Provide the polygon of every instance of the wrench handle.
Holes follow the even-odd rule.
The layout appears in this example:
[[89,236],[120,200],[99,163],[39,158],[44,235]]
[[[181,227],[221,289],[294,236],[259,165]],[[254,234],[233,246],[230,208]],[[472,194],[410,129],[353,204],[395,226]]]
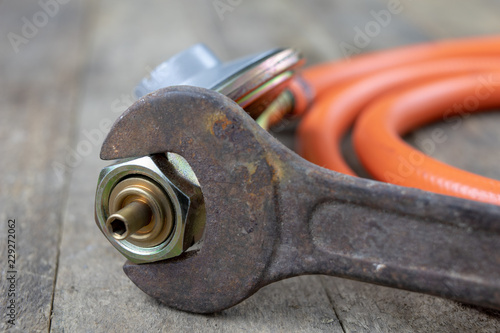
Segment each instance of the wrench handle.
[[476,202],[339,174],[296,159],[283,174],[293,175],[294,182],[284,180],[279,191],[278,205],[281,211],[281,233],[280,244],[276,247],[274,260],[268,276],[268,281],[304,274],[325,274],[434,295],[492,308],[500,309],[500,207]]

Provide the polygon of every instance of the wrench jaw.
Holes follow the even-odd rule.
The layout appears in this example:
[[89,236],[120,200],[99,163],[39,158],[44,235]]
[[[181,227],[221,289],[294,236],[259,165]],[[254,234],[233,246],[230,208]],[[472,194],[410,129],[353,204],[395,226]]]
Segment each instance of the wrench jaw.
[[208,313],[219,311],[238,303],[252,294],[262,286],[262,278],[275,247],[276,221],[275,192],[275,171],[268,161],[268,152],[261,138],[271,136],[259,127],[235,102],[220,94],[206,89],[184,86],[178,86],[161,89],[140,99],[128,109],[113,126],[102,147],[101,158],[110,159],[145,156],[156,153],[174,152],[185,158],[198,178],[205,202],[206,218],[204,241],[200,249],[169,260],[138,265],[127,262],[123,270],[140,289],[170,306],[191,312]]

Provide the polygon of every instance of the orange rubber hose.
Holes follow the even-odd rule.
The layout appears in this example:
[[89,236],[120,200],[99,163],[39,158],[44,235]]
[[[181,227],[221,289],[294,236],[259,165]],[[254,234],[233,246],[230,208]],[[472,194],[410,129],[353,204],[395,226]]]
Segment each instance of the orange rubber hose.
[[[304,71],[290,87],[296,101],[294,114],[305,114],[297,133],[299,154],[317,164],[346,174],[355,175],[341,156],[340,141],[359,116],[360,118],[354,132],[355,148],[364,166],[376,179],[435,192],[489,203],[500,204],[500,182],[454,168],[422,154],[403,142],[398,136],[434,120],[445,119],[453,115],[453,104],[476,102],[470,112],[500,106],[500,78],[491,79],[500,72],[500,37],[490,37],[426,44],[361,56],[352,60],[319,65]],[[418,163],[402,166],[401,161],[421,156]],[[401,172],[406,167],[408,172]]]

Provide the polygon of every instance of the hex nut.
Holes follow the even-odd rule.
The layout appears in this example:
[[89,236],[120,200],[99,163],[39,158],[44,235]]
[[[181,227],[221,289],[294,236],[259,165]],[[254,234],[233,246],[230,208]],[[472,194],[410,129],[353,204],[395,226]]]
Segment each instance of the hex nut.
[[[201,240],[204,230],[206,214],[202,193],[196,177],[186,161],[179,155],[169,153],[167,154],[157,154],[140,158],[120,161],[102,169],[98,182],[95,204],[95,217],[97,225],[101,231],[116,249],[132,262],[139,263],[153,262],[174,257],[179,255]],[[113,190],[121,183],[131,182],[133,178],[141,179],[158,185],[164,197],[157,198],[159,202],[163,202],[166,211],[164,215],[171,219],[171,225],[168,233],[158,241],[158,237],[154,238],[157,242],[150,244],[141,240],[141,236],[129,239],[116,239],[105,223],[110,215],[110,197]],[[160,196],[157,191],[155,195]]]

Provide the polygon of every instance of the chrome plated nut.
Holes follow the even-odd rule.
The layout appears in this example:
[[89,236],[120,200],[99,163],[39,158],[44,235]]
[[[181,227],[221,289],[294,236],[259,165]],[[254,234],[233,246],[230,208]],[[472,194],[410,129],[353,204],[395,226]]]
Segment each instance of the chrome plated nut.
[[102,170],[99,177],[95,205],[96,222],[101,231],[116,249],[132,262],[137,263],[153,262],[177,256],[184,252],[202,239],[205,222],[205,210],[203,198],[197,179],[188,163],[179,155],[168,153],[121,161]]

